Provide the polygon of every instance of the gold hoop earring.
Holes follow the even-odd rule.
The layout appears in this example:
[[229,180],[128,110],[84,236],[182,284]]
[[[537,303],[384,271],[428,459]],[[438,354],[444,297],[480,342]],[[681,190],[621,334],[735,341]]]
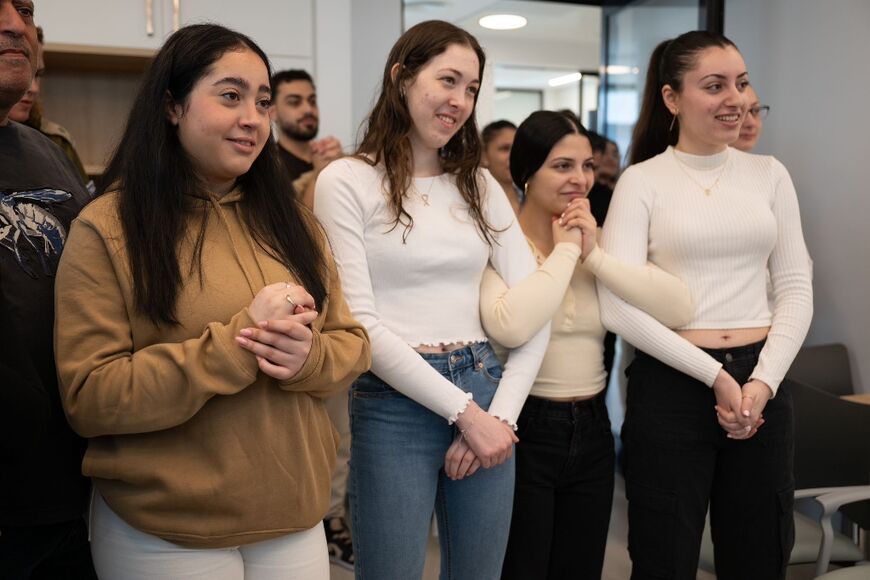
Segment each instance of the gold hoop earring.
[[679,113],[674,113],[673,112],[672,121],[669,128],[669,132],[673,131],[674,126],[677,118],[677,114]]

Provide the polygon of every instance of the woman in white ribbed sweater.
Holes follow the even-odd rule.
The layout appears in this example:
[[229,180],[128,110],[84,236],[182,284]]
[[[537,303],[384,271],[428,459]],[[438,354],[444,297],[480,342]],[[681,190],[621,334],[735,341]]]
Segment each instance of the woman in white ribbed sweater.
[[[614,257],[637,265],[652,261],[687,283],[696,306],[693,321],[673,332],[598,284],[604,324],[639,348],[630,370],[627,410],[623,433],[626,483],[629,506],[629,548],[633,563],[632,578],[694,579],[707,506],[709,502],[718,579],[767,580],[783,577],[793,539],[793,412],[787,385],[779,386],[806,334],[812,315],[810,262],[803,238],[795,190],[786,169],[773,157],[750,155],[727,146],[738,138],[749,82],[744,60],[731,41],[715,33],[694,31],[663,43],[652,53],[640,115],[634,134],[629,167],[618,181],[601,245]],[[774,307],[767,307],[766,272],[773,283]]]

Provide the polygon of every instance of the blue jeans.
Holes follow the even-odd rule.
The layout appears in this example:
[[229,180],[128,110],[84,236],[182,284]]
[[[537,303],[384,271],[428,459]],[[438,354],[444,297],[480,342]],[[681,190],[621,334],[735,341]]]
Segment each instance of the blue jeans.
[[[448,480],[443,470],[445,454],[456,436],[456,429],[443,418],[403,395],[369,372],[355,382],[350,392],[351,444],[349,490],[357,580],[412,580],[422,578],[432,512],[436,511],[439,530],[442,580],[495,580],[499,578],[508,537],[514,487],[514,458],[492,469],[481,469],[471,477],[457,481]],[[501,367],[490,346],[482,342],[444,354],[423,354],[424,359],[451,382],[470,393],[481,408],[487,409],[496,391],[501,374]]]

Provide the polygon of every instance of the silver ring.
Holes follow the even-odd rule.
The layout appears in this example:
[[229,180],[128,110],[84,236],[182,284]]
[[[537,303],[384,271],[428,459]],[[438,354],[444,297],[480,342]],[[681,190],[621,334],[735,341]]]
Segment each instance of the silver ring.
[[285,297],[287,302],[291,305],[292,310],[296,310],[297,305],[293,300],[289,294],[288,293]]

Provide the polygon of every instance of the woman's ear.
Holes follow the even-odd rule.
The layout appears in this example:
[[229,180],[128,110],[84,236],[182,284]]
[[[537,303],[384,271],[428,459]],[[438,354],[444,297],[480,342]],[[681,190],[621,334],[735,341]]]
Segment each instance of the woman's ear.
[[176,103],[167,90],[165,102],[165,108],[167,120],[174,126],[177,126],[183,113],[183,109],[182,106]]
[[661,92],[663,101],[668,109],[673,115],[677,115],[679,110],[678,103],[678,94],[668,83],[662,87]]

